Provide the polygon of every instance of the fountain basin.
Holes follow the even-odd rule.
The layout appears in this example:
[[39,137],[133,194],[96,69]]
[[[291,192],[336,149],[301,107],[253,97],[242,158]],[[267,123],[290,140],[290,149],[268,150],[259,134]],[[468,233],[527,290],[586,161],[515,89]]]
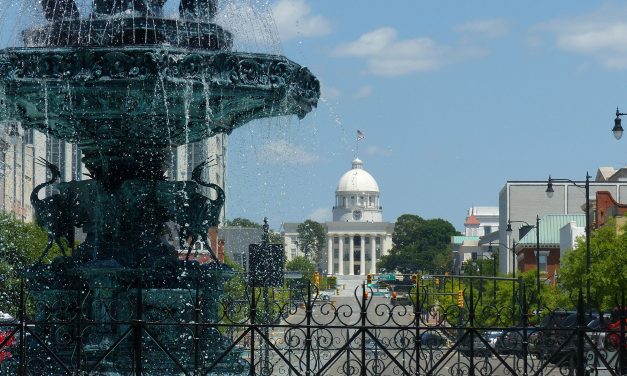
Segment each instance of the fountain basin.
[[201,140],[219,133],[228,133],[251,120],[272,116],[295,115],[302,118],[316,106],[320,93],[320,83],[309,70],[281,56],[276,55],[194,50],[164,46],[127,46],[122,48],[90,47],[30,48],[13,48],[0,51],[0,90],[4,89],[7,99],[4,120],[19,120],[27,129],[31,127],[67,141],[98,149],[112,147],[116,149],[128,144],[149,145],[153,148],[171,147]]

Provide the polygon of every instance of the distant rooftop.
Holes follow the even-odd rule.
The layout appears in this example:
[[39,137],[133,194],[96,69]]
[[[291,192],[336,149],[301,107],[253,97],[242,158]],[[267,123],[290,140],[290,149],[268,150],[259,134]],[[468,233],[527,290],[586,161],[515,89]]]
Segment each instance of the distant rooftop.
[[476,216],[498,216],[499,214],[499,208],[498,206],[494,207],[490,206],[474,206],[468,209],[468,215],[474,214]]
[[[540,231],[539,241],[541,245],[560,245],[560,229],[570,222],[575,222],[578,227],[582,227],[585,226],[585,214],[571,214],[567,215],[548,215],[542,218],[539,225]],[[526,246],[536,246],[536,228],[532,228],[516,245]]]
[[452,236],[451,239],[451,243],[454,244],[460,245],[464,243],[466,241],[474,241],[478,242],[480,238],[479,236]]

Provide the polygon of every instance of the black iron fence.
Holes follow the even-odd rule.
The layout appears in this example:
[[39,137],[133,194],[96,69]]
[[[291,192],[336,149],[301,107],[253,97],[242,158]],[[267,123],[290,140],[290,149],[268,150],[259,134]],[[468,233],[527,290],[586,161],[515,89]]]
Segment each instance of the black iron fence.
[[447,276],[422,276],[413,281],[410,276],[401,276],[386,287],[362,285],[351,291],[340,289],[320,290],[307,280],[290,280],[281,288],[247,288],[246,275],[236,275],[227,282],[224,294],[209,294],[199,280],[185,288],[169,289],[143,286],[141,280],[129,282],[122,291],[114,291],[106,286],[78,284],[72,288],[29,295],[28,281],[24,281],[19,301],[15,302],[14,318],[0,322],[0,375],[392,375],[627,375],[627,314],[624,290],[617,293],[615,307],[606,313],[594,311],[585,305],[581,292],[574,292],[572,305],[561,308],[550,307],[524,286],[521,279]]

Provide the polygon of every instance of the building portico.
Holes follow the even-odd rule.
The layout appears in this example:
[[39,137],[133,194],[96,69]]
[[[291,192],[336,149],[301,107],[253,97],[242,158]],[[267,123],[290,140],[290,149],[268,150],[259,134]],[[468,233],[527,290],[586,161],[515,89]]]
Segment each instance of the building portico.
[[[384,255],[387,255],[389,248],[391,248],[391,238],[385,230],[381,231],[351,231],[338,229],[328,230],[327,237],[327,257],[327,273],[339,275],[356,275],[377,274],[376,262]],[[331,223],[326,225],[336,225],[338,227],[347,227],[342,225],[346,223]]]
[[[339,180],[335,194],[335,204],[333,208],[333,220],[323,224],[326,228],[326,257],[321,260],[319,270],[329,275],[358,275],[377,274],[377,268],[376,264],[382,256],[387,255],[392,246],[392,235],[395,224],[382,221],[382,207],[379,200],[379,188],[377,182],[368,172],[363,169],[363,162],[356,158],[352,163],[352,168],[344,174]],[[287,259],[291,259],[299,254],[297,243],[298,239],[297,228],[298,224],[292,223],[284,223],[284,235]]]

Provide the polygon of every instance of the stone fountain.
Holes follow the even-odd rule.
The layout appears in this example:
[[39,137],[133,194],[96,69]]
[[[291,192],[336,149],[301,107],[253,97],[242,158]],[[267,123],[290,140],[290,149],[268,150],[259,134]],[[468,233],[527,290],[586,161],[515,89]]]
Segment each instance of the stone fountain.
[[[218,300],[232,271],[218,261],[204,265],[180,260],[174,247],[164,240],[165,223],[175,222],[184,247],[188,240],[200,236],[205,242],[208,229],[218,225],[224,194],[221,187],[200,178],[204,163],[195,169],[192,181],[167,181],[166,176],[170,155],[175,147],[224,133],[228,133],[254,119],[292,114],[302,118],[316,106],[320,92],[319,82],[308,70],[282,56],[233,52],[231,33],[213,22],[217,9],[216,0],[181,0],[178,19],[163,18],[164,0],[94,0],[90,14],[82,15],[74,0],[40,0],[41,8],[47,22],[22,32],[23,46],[0,50],[0,87],[6,95],[4,120],[19,120],[24,128],[32,128],[78,145],[83,153],[83,161],[92,179],[57,183],[56,166],[45,161],[52,179],[36,188],[31,197],[38,221],[49,233],[49,248],[54,242],[69,253],[47,265],[37,264],[25,273],[34,303],[35,320],[80,324],[78,335],[74,324],[55,328],[39,325],[37,334],[50,349],[34,344],[29,351],[31,359],[46,358],[51,350],[59,361],[41,365],[42,374],[55,374],[64,367],[93,365],[92,371],[108,375],[125,374],[140,367],[148,374],[172,374],[172,364],[155,350],[157,345],[177,347],[181,367],[194,362],[188,351],[194,344],[175,327],[169,326],[158,334],[137,332],[130,324],[167,318],[174,322],[216,322],[218,314]],[[219,349],[228,346],[215,328],[206,327],[199,337],[203,362],[214,362]],[[216,369],[226,373],[247,372],[247,364],[233,351]],[[74,249],[73,233],[79,227],[86,235],[86,240]],[[39,190],[52,185],[58,193],[40,199]],[[183,292],[197,288],[200,304],[194,311],[193,297]],[[201,195],[201,185],[216,191],[216,200]],[[141,348],[139,364],[133,361]]]

